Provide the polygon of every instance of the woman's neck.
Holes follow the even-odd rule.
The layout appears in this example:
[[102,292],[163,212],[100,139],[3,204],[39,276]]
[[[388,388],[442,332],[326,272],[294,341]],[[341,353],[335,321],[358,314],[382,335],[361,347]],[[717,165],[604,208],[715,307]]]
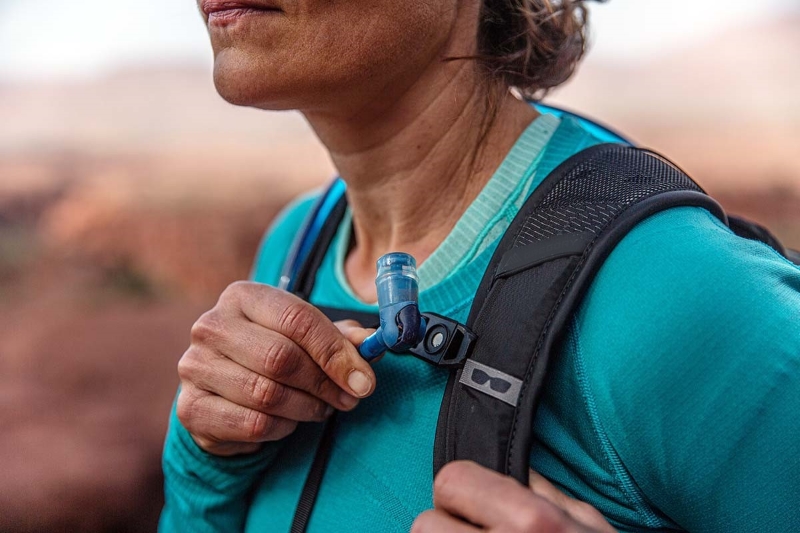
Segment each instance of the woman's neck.
[[497,99],[495,117],[489,117],[488,96],[482,87],[474,63],[469,60],[439,64],[430,75],[424,76],[400,95],[391,94],[355,112],[338,117],[306,113],[308,120],[330,152],[333,161],[348,186],[348,198],[353,214],[355,244],[346,261],[345,273],[355,293],[369,302],[375,299],[375,261],[388,251],[402,251],[412,254],[420,264],[439,246],[490,178],[522,131],[537,115],[533,108],[505,93]]

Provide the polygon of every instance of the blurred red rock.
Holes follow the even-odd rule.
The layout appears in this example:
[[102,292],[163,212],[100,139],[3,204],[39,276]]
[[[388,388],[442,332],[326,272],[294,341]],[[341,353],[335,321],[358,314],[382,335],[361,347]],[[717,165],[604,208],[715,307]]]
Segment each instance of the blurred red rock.
[[188,344],[188,332],[194,320],[211,306],[227,283],[247,277],[259,241],[276,212],[308,183],[274,179],[208,182],[201,190],[174,169],[183,166],[185,173],[196,167],[194,159],[181,164],[176,158],[101,158],[74,155],[24,163],[20,160],[0,162],[0,170],[39,178],[19,187],[0,186],[0,427],[4,427],[0,442],[0,531],[28,532],[49,531],[153,532],[162,502],[160,455],[170,405],[177,386],[175,364]]

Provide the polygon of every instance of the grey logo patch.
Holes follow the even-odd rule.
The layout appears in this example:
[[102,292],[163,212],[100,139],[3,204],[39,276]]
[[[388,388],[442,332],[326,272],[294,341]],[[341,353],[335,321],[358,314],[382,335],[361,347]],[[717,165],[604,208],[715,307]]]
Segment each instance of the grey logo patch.
[[500,400],[512,406],[516,406],[521,389],[522,381],[515,377],[480,363],[468,359],[465,364],[459,382],[464,385],[484,393]]

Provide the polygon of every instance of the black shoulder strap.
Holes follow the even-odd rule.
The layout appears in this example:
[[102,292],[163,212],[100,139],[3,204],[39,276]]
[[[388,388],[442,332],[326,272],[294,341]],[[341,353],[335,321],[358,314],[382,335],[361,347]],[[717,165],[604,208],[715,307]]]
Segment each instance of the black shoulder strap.
[[434,472],[451,460],[468,459],[527,483],[533,420],[548,362],[568,320],[603,261],[631,227],[656,212],[675,206],[702,206],[726,222],[725,213],[690,178],[664,158],[636,148],[616,144],[592,147],[565,161],[534,191],[503,237],[479,286],[467,324],[479,338],[463,368],[451,374],[441,408],[434,450]]

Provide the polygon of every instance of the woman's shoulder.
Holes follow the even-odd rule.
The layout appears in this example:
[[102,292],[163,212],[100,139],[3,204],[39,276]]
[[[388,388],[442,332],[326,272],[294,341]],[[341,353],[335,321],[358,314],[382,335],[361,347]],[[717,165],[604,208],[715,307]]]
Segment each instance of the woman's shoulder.
[[[735,513],[746,504],[741,475],[748,476],[747,485],[766,483],[768,477],[800,476],[800,466],[787,457],[799,435],[794,421],[800,400],[800,270],[766,245],[737,237],[707,210],[685,207],[668,210],[643,222],[627,235],[604,263],[575,318],[572,337],[578,341],[576,352],[587,394],[591,396],[600,425],[622,463],[652,503],[686,527],[728,523],[730,531],[746,530],[747,520]],[[765,494],[763,503],[750,505],[751,519],[770,517],[768,506],[776,502]],[[787,490],[800,490],[798,485],[775,491],[777,498]],[[682,504],[690,500],[696,503],[691,510]]]
[[763,243],[738,237],[712,214],[702,208],[682,207],[668,210],[649,218],[637,226],[622,240],[603,265],[590,289],[578,315],[583,330],[587,333],[604,324],[603,343],[608,344],[609,332],[636,329],[636,335],[618,339],[621,344],[635,342],[647,347],[652,339],[662,343],[668,341],[665,349],[677,344],[702,342],[715,332],[737,328],[737,336],[748,334],[747,344],[766,343],[765,334],[782,325],[787,336],[800,335],[800,324],[796,319],[800,304],[800,269]]
[[275,218],[270,227],[266,232],[257,252],[251,276],[252,280],[271,285],[276,285],[279,280],[282,268],[289,250],[306,219],[322,193],[319,189],[304,194],[291,201]]
[[665,211],[639,224],[624,238],[602,266],[575,318],[588,369],[596,369],[597,385],[605,388],[613,384],[599,381],[604,379],[629,383],[628,378],[635,373],[645,389],[665,381],[677,387],[690,386],[686,376],[695,370],[705,383],[719,378],[714,369],[739,365],[742,372],[749,372],[755,363],[762,368],[782,357],[800,357],[800,270],[765,244],[738,237],[708,211],[694,207],[682,207]]

